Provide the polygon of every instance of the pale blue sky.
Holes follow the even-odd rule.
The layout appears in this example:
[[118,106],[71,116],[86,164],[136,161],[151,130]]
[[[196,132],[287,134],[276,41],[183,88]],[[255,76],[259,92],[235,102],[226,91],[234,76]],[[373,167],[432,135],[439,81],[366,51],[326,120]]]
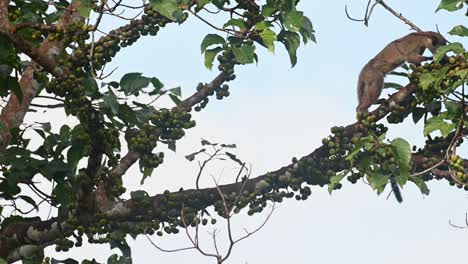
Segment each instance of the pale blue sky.
[[[199,125],[188,133],[178,146],[177,155],[169,154],[165,163],[143,187],[153,194],[165,189],[192,188],[197,166],[184,160],[183,156],[198,149],[200,137],[215,141],[238,144],[238,155],[252,164],[255,176],[288,164],[293,156],[302,156],[311,152],[320,145],[321,139],[329,134],[329,128],[334,125],[344,125],[354,122],[356,101],[356,80],[361,67],[390,41],[409,33],[408,27],[380,7],[376,8],[369,27],[347,19],[344,12],[345,3],[354,16],[362,15],[367,0],[353,1],[311,1],[302,0],[300,7],[312,21],[316,30],[318,43],[300,47],[298,65],[292,69],[282,46],[277,45],[276,55],[261,50],[259,64],[236,68],[238,79],[231,83],[231,96],[220,102],[214,99],[202,113],[194,115]],[[467,230],[454,229],[448,225],[449,218],[462,224],[466,210],[467,193],[448,186],[445,181],[430,183],[431,193],[430,197],[422,197],[416,188],[409,185],[403,190],[404,204],[397,204],[392,197],[387,201],[386,195],[378,196],[362,182],[355,185],[346,184],[344,188],[330,196],[325,189],[313,188],[313,195],[305,202],[289,201],[281,204],[265,228],[236,248],[229,263],[263,263],[278,264],[287,262],[331,264],[340,263],[449,263],[453,264],[466,263]],[[169,85],[182,85],[184,95],[190,95],[199,81],[207,82],[217,73],[205,70],[199,44],[205,35],[214,31],[192,17],[186,24],[161,30],[157,38],[147,38],[124,51],[116,61],[119,67],[115,74],[115,79],[127,72],[142,72],[147,76],[155,76]],[[388,3],[395,9],[401,12],[421,28],[436,31],[436,24],[444,35],[453,25],[467,23],[462,11],[452,14],[442,11],[435,14],[438,0],[395,0]],[[134,263],[215,263],[193,252],[167,254],[159,252],[142,237],[133,244]],[[398,126],[390,133],[391,137],[403,136],[411,139],[413,144],[421,141],[422,128],[409,123],[405,126]],[[108,247],[86,247],[61,256],[94,257],[103,260],[108,256]],[[174,237],[155,238],[158,244],[172,248],[187,246],[188,242],[182,234]],[[263,218],[240,217],[235,220],[235,227],[255,227]],[[137,187],[140,177],[134,167],[125,180],[130,186]],[[215,167],[210,172],[218,177],[222,172],[228,182],[230,167]],[[206,179],[204,186],[211,185],[212,181]],[[459,40],[448,35],[450,42]]]

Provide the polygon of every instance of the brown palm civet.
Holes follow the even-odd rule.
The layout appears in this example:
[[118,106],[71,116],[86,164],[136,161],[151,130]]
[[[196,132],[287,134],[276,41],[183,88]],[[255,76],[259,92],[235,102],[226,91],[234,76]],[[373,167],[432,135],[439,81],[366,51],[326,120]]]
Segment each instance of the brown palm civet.
[[358,87],[358,99],[359,103],[356,109],[357,112],[367,112],[369,107],[377,102],[383,88],[385,75],[397,68],[406,62],[418,65],[423,61],[431,59],[432,57],[421,56],[427,48],[433,53],[441,46],[445,45],[447,41],[441,34],[434,32],[415,32],[407,35],[390,43],[363,67],[359,76]]

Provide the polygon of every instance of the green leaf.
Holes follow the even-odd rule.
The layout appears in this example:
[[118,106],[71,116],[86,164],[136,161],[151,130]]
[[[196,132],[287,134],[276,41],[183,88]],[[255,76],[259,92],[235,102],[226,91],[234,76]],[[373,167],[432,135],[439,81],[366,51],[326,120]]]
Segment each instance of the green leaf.
[[263,44],[267,47],[269,51],[274,52],[275,48],[274,43],[277,39],[277,36],[275,32],[268,28],[264,28],[259,34],[262,40]]
[[212,143],[207,140],[202,138],[201,141],[201,145],[204,146],[206,145],[215,146],[218,144],[216,143]]
[[13,69],[10,65],[4,64],[0,64],[0,78],[4,78],[4,79],[8,77],[11,73]]
[[393,152],[397,159],[399,167],[400,174],[398,177],[400,178],[398,182],[406,182],[406,181],[410,176],[409,171],[410,173],[410,163],[412,155],[411,148],[410,144],[405,140],[401,138],[397,138],[393,140],[392,139],[391,145],[394,147]]
[[20,102],[22,102],[23,96],[23,94],[17,78],[16,78],[12,76],[8,76],[6,79],[6,86],[7,90],[9,90],[13,92]]
[[49,134],[51,131],[51,123],[49,122],[43,122],[45,123],[40,123],[44,131],[48,132]]
[[409,180],[410,176],[409,171],[408,174],[401,174],[400,172],[400,174],[396,176],[396,181],[399,186],[404,186],[407,182]]
[[436,8],[436,12],[443,9],[452,12],[460,9],[464,6],[463,5],[464,0],[442,0],[437,9]]
[[36,211],[40,210],[39,209],[35,201],[30,197],[25,195],[21,195],[17,197],[20,199],[21,199],[32,206],[33,206]]
[[210,0],[198,0],[197,3],[196,12],[198,12],[206,5],[212,1]]
[[396,151],[394,154],[395,154],[398,159],[399,163],[403,165],[408,166],[410,162],[412,154],[411,151],[411,147],[409,143],[404,139],[400,138],[395,138],[397,139],[392,140],[391,145],[395,147]]
[[293,68],[297,63],[297,57],[296,53],[298,48],[300,45],[300,37],[298,33],[283,30],[278,36],[278,40],[284,44],[289,54],[291,63]]
[[44,19],[47,24],[53,24],[62,16],[65,11],[65,9],[60,9],[54,12],[47,13],[45,18]]
[[446,101],[445,104],[447,111],[447,118],[450,119],[455,119],[460,117],[462,112],[462,108],[460,104],[455,102],[450,101]]
[[103,96],[104,105],[108,108],[112,110],[110,111],[115,115],[117,115],[119,112],[119,103],[115,94],[110,88],[109,91],[107,95]]
[[430,193],[430,191],[426,184],[424,180],[418,177],[412,177],[408,180],[411,181],[420,189],[421,193],[425,195],[429,195]]
[[134,110],[129,106],[127,104],[123,104],[119,106],[119,109],[118,116],[123,122],[131,127],[135,125],[140,125],[139,121]]
[[233,161],[237,163],[242,166],[246,165],[244,164],[246,163],[242,162],[238,157],[237,159],[237,156],[231,153],[226,151],[225,154]]
[[388,75],[392,75],[404,77],[408,77],[408,73],[402,72],[393,71],[387,74]]
[[184,12],[181,9],[177,9],[173,14],[174,19],[179,25],[184,22],[185,18],[184,16]]
[[447,91],[442,91],[440,87],[441,82],[446,78],[446,74],[450,68],[450,65],[446,65],[441,68],[435,71],[421,74],[419,82],[419,86],[424,90],[429,90],[427,89],[433,88],[442,93],[443,92],[449,92]]
[[222,37],[216,34],[210,34],[206,35],[201,44],[201,52],[203,53],[209,46],[219,44],[223,44],[225,43],[225,39]]
[[7,262],[2,258],[0,258],[0,264],[7,264]]
[[328,185],[328,191],[331,195],[332,192],[336,187],[349,172],[350,171],[346,171],[348,170],[344,171],[331,177],[330,179],[330,183]]
[[444,46],[442,46],[439,48],[437,50],[433,55],[435,63],[436,62],[440,62],[441,60],[447,52],[452,51],[456,54],[460,54],[464,52],[465,50],[462,44],[458,42],[454,42]]
[[111,81],[113,82],[108,83],[109,86],[115,88],[116,89],[121,85],[117,82],[115,81]]
[[84,145],[79,143],[77,144],[73,144],[70,148],[67,153],[67,163],[71,165],[72,167],[76,167],[78,163],[84,155]]
[[[116,254],[114,254],[110,256],[107,261],[107,264],[130,264],[132,263],[131,256],[119,256]],[[116,241],[112,242],[115,243],[115,242]]]
[[221,47],[218,47],[213,49],[207,50],[205,52],[205,63],[204,63],[206,68],[210,70],[212,69],[214,60],[215,59],[217,54],[223,50]]
[[[465,80],[468,75],[468,69],[465,69],[457,71],[454,75],[456,76],[460,76],[461,81],[462,80]],[[458,86],[453,86],[455,87],[459,86],[457,85]]]
[[303,16],[302,23],[300,31],[300,33],[302,36],[304,44],[307,44],[309,39],[310,40],[316,43],[316,39],[314,34],[315,30],[313,29],[313,25],[309,18],[305,16]]
[[468,28],[462,25],[459,25],[452,28],[452,30],[448,32],[451,35],[455,35],[464,37],[468,36]]
[[164,86],[164,85],[158,78],[152,77],[150,81],[154,88],[155,89],[148,94],[150,95],[154,95],[159,94],[161,90]]
[[59,134],[62,141],[68,141],[70,137],[71,133],[70,135],[70,127],[67,125],[63,125],[60,129],[60,130]]
[[419,122],[419,121],[424,115],[426,113],[425,109],[420,107],[416,107],[413,111],[412,113],[412,117],[415,124]]
[[168,148],[174,152],[176,152],[176,142],[173,140],[172,140],[168,142]]
[[384,83],[384,87],[385,89],[392,88],[397,89],[401,89],[403,86],[397,83],[390,82],[386,82]]
[[173,21],[175,21],[174,12],[178,11],[177,1],[175,0],[150,0],[150,3],[154,10],[155,10],[160,13],[160,14]]
[[140,184],[144,184],[146,179],[150,177],[154,170],[154,168],[144,168],[142,172],[143,174],[143,178],[141,178]]
[[[139,164],[141,173],[143,173],[143,177],[141,179],[140,184],[144,184],[146,179],[150,177],[151,177],[152,173],[153,175],[154,168],[152,168],[144,167],[141,160],[140,158]],[[139,194],[142,192],[140,191],[136,191],[131,193]]]
[[445,137],[457,126],[454,124],[450,124],[445,121],[444,120],[441,116],[437,116],[430,118],[426,123],[424,129],[424,136],[427,136],[434,131],[439,130],[440,130],[443,137]]
[[43,130],[38,129],[34,129],[34,131],[40,135],[43,139],[46,139],[46,135]]
[[432,87],[432,86],[435,82],[438,79],[433,75],[435,74],[429,73],[422,73],[419,79],[419,85],[423,90],[427,90]]
[[264,18],[268,18],[269,17],[278,10],[277,9],[277,8],[273,6],[272,6],[268,3],[262,7],[262,11],[261,12]]
[[173,94],[169,94],[169,96],[176,105],[179,105],[182,101],[177,96]]
[[355,157],[360,153],[362,148],[366,145],[371,144],[373,140],[372,137],[366,137],[362,138],[359,138],[359,140],[355,145],[354,149],[350,151],[346,157],[346,160],[354,160]]
[[73,0],[73,2],[78,2],[80,3],[77,9],[80,15],[81,16],[85,18],[89,18],[91,10],[92,10],[92,0]]
[[303,12],[297,11],[290,11],[292,12],[282,14],[283,20],[283,25],[290,31],[295,32],[299,32],[302,27],[303,16]]
[[383,174],[381,171],[377,170],[373,171],[367,176],[367,179],[369,183],[374,190],[377,190],[377,193],[380,194],[384,191],[385,187],[388,182],[389,178],[388,176]]
[[[79,262],[73,259],[69,258],[68,258],[64,260],[57,260],[53,258],[52,258],[50,263],[53,264],[79,264]],[[83,263],[85,263],[84,261]]]
[[82,85],[84,86],[85,90],[85,95],[87,96],[91,96],[97,94],[99,90],[98,85],[95,79],[91,77],[90,77],[83,79]]
[[[20,60],[17,54],[15,47],[11,41],[5,37],[4,36],[0,36],[0,63],[3,65],[7,65],[13,68],[19,69]],[[5,76],[9,76],[9,73],[8,75]]]
[[124,75],[120,81],[120,86],[123,91],[126,95],[138,95],[138,94],[142,89],[147,87],[149,84],[151,79],[146,77],[142,76],[142,73],[128,73]]
[[185,156],[186,159],[191,162],[192,161],[194,160],[197,155],[206,151],[206,149],[201,149],[201,150],[190,154]]
[[230,26],[234,26],[244,30],[247,29],[247,28],[243,19],[238,18],[236,19],[231,19],[226,23],[223,26],[223,28],[226,28]]
[[141,173],[142,171],[143,175],[143,176],[141,180],[140,184],[144,184],[144,182],[147,178],[151,176],[154,170],[154,168],[150,168],[144,167],[142,168],[140,164]]
[[174,95],[178,96],[179,98],[182,94],[181,89],[181,87],[180,86],[167,90]]
[[258,22],[255,26],[254,29],[259,31],[269,28],[273,27],[273,24],[271,22],[265,21],[260,21],[262,22]]
[[241,64],[249,64],[254,62],[254,54],[255,46],[252,46],[244,45],[239,48],[235,47],[231,48],[233,52],[237,62]]

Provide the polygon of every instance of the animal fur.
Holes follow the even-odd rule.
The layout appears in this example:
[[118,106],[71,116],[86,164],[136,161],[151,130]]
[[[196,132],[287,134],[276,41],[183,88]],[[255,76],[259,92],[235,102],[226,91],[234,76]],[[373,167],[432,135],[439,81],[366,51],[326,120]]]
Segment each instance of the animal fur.
[[383,88],[385,75],[397,68],[406,62],[419,65],[423,61],[431,59],[433,57],[425,57],[422,55],[427,48],[433,53],[441,46],[445,45],[447,41],[441,34],[434,32],[415,32],[407,35],[390,43],[363,67],[359,76],[358,87],[357,91],[359,104],[356,109],[357,112],[367,112],[369,107],[377,102]]

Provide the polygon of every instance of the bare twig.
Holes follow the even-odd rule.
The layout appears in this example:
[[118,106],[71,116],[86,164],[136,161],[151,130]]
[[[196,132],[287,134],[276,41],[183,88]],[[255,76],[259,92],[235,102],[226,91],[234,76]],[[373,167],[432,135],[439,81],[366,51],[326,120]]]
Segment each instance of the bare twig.
[[461,226],[453,224],[451,221],[450,219],[449,221],[449,225],[450,225],[455,228],[462,229],[468,229],[468,213],[465,213],[465,226]]
[[[184,214],[184,204],[180,211],[180,218],[185,229],[185,233],[192,246],[178,249],[173,249],[169,250],[161,247],[151,240],[145,228],[145,234],[147,238],[154,247],[160,251],[169,253],[190,250],[197,250],[201,255],[209,257],[215,258],[218,264],[224,263],[230,256],[236,244],[245,239],[251,236],[263,228],[270,218],[276,206],[273,204],[270,212],[260,226],[250,232],[243,228],[246,234],[236,239],[234,237],[232,227],[232,218],[234,215],[232,212],[240,197],[241,197],[247,181],[242,184],[240,189],[233,204],[228,203],[224,194],[219,186],[218,181],[215,180],[216,190],[220,196],[223,204],[223,216],[226,220],[228,243],[226,253],[224,254],[220,251],[218,236],[219,232],[216,228],[210,234],[213,243],[214,253],[211,253],[201,248],[199,237],[199,227],[202,214],[195,218],[192,223],[188,223]],[[194,225],[195,223],[195,234],[191,234],[189,227]]]
[[165,249],[159,246],[152,240],[147,232],[147,228],[145,228],[144,233],[146,237],[153,246],[159,250],[166,253],[171,253],[183,251],[195,249],[195,247],[188,247],[176,249]]
[[270,219],[273,214],[273,213],[276,208],[275,204],[273,204],[269,213],[262,224],[254,230],[250,232],[248,230],[244,229],[244,230],[246,233],[246,235],[245,236],[240,238],[235,241],[235,243],[237,243],[251,236],[261,230],[266,224]]
[[[398,18],[408,25],[414,30],[418,32],[422,32],[422,30],[409,20],[406,18],[400,13],[399,13],[390,7],[382,0],[376,0],[377,3],[381,5],[391,13]],[[369,15],[370,17],[370,14]]]
[[242,33],[235,30],[225,28],[221,28],[216,26],[202,17],[200,16],[196,13],[189,9],[186,10],[189,12],[197,18],[209,26],[218,31],[224,32],[231,35],[238,36],[242,35]]
[[209,158],[204,161],[200,167],[199,171],[197,175],[196,182],[196,188],[199,189],[199,181],[201,177],[203,171],[207,164],[214,159],[217,155],[223,148],[219,148],[221,149],[215,149],[217,150],[213,153],[215,154],[210,155]]
[[438,167],[442,165],[447,161],[444,159],[440,161],[440,162],[433,166],[425,170],[411,175],[411,177],[415,177],[420,176],[433,171],[433,170],[438,168]]
[[241,167],[239,171],[237,176],[236,177],[236,181],[235,182],[237,183],[241,174],[245,167],[245,164],[247,163],[243,162]]
[[345,5],[345,13],[350,20],[360,22],[365,22],[366,27],[367,26],[367,22],[366,20],[368,12],[369,6],[372,0],[369,0],[367,6],[365,14],[364,19],[358,19],[352,18],[349,14],[347,9],[347,5]]
[[33,107],[48,108],[52,109],[56,108],[60,108],[64,107],[64,104],[60,104],[46,105],[36,104],[32,103],[29,105]]
[[422,32],[422,30],[409,20],[400,13],[399,13],[386,4],[383,0],[375,0],[371,7],[371,0],[369,0],[366,7],[366,11],[363,19],[356,19],[351,17],[348,12],[346,4],[345,7],[345,12],[349,20],[360,22],[364,22],[365,26],[368,26],[368,23],[372,15],[374,8],[379,4],[386,9],[395,16],[411,27],[414,30],[418,32]]

